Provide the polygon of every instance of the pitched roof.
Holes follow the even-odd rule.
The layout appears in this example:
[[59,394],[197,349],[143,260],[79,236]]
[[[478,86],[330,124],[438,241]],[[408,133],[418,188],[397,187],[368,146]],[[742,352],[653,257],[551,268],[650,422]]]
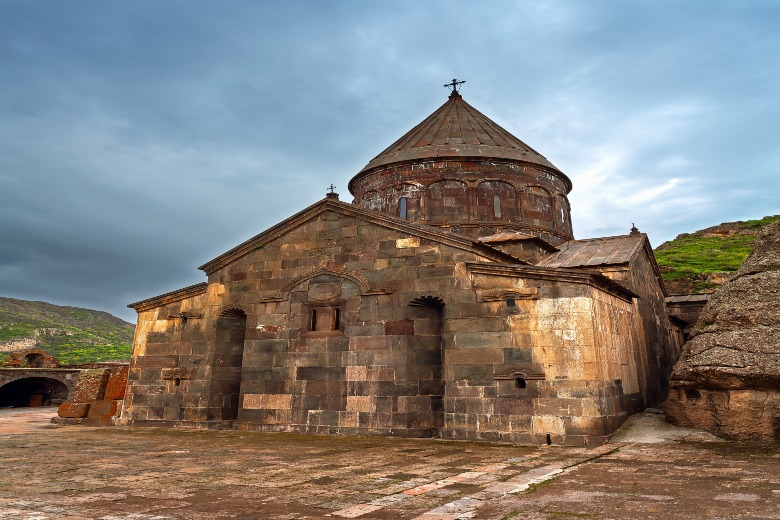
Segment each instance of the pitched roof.
[[488,244],[499,244],[509,242],[535,242],[543,248],[548,250],[550,252],[555,252],[559,250],[557,247],[537,236],[515,231],[507,230],[502,230],[492,235],[479,237],[477,241]]
[[629,288],[618,282],[594,270],[570,269],[565,269],[535,266],[477,262],[466,262],[467,266],[472,273],[488,274],[530,279],[545,279],[559,282],[578,283],[585,283],[603,290],[628,301],[632,298],[640,296]]
[[665,299],[665,303],[699,303],[706,302],[710,300],[713,294],[707,293],[703,294],[683,294],[667,296]]
[[647,235],[641,234],[618,236],[569,241],[559,245],[560,251],[540,260],[538,265],[548,267],[564,268],[579,267],[589,267],[627,264],[642,247]]
[[365,221],[410,235],[430,240],[472,252],[484,258],[498,262],[508,262],[520,264],[528,263],[483,243],[477,242],[466,236],[444,231],[438,228],[416,223],[363,208],[359,206],[342,202],[330,197],[326,197],[305,209],[206,263],[198,268],[209,274],[221,268],[253,251],[259,246],[276,239],[305,222],[326,211],[331,211],[359,218]]
[[140,312],[178,301],[205,293],[207,289],[207,283],[203,282],[160,295],[137,302],[129,304],[128,307]]
[[358,175],[376,167],[404,161],[442,157],[479,157],[518,160],[537,164],[558,171],[556,167],[540,154],[467,103],[458,93],[453,93],[445,103],[438,109],[369,162]]

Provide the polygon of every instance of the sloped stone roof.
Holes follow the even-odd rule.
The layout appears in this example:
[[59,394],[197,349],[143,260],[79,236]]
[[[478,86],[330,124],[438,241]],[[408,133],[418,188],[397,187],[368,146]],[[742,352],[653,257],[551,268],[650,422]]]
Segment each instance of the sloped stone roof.
[[536,164],[561,172],[556,167],[540,154],[470,105],[455,91],[444,104],[438,109],[369,162],[358,175],[372,169],[393,163],[425,159],[452,157],[476,157],[517,160]]
[[542,259],[538,265],[547,267],[562,268],[585,267],[626,264],[641,249],[646,238],[644,234],[636,234],[634,235],[627,235],[580,240],[574,240],[558,245],[560,251]]

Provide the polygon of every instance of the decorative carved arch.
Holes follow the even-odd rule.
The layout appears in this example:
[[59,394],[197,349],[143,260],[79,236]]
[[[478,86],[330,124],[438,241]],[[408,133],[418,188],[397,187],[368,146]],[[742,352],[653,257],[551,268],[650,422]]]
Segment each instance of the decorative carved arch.
[[532,368],[526,367],[511,367],[502,372],[497,372],[494,376],[494,380],[515,380],[518,378],[522,378],[525,380],[545,380],[545,374]]
[[241,306],[235,305],[230,305],[228,306],[222,306],[218,314],[219,317],[238,317],[242,316],[245,317],[249,314],[246,309]]
[[475,205],[475,217],[480,220],[517,221],[520,215],[519,206],[520,194],[514,184],[504,179],[483,179],[476,185],[474,201]]
[[511,187],[516,189],[514,183],[504,179],[494,179],[486,178],[478,181],[476,185],[478,187],[483,184],[490,183],[501,183],[509,185]]
[[426,188],[429,188],[435,184],[446,182],[456,182],[463,185],[466,189],[468,186],[468,181],[461,179],[457,178],[443,177],[445,178],[440,178],[428,184]]
[[406,197],[408,206],[408,217],[400,217],[412,220],[421,220],[425,203],[426,187],[421,183],[414,181],[401,181],[395,184],[387,186],[381,193],[385,211],[396,216],[401,216],[399,213],[399,206],[401,197]]
[[[431,221],[447,222],[451,220],[469,220],[473,218],[474,194],[474,188],[469,186],[469,183],[462,179],[442,178],[430,183],[425,191],[426,207],[426,218]],[[457,190],[449,195],[461,200],[460,210],[456,216],[455,211],[448,211],[442,206],[435,206],[434,201],[440,198],[436,196],[442,190]],[[457,206],[449,206],[449,208],[457,210]],[[446,217],[449,212],[451,217]],[[434,211],[437,207],[439,211]]]
[[376,190],[368,190],[362,194],[360,198],[360,204],[364,207],[374,210],[381,211],[382,209],[382,205],[383,197],[381,192]]
[[427,189],[427,185],[424,184],[420,182],[411,180],[405,180],[400,182],[395,185],[396,189],[401,189],[403,185],[409,185],[414,186],[420,189],[420,190],[424,190]]
[[525,191],[527,192],[532,188],[538,188],[546,192],[548,197],[549,197],[553,198],[553,194],[548,187],[536,184],[528,184],[523,187],[525,187]]
[[415,307],[426,307],[438,309],[442,309],[444,307],[445,303],[443,299],[437,296],[428,295],[424,295],[411,299],[408,305]]
[[[554,223],[555,215],[555,204],[556,206],[555,196],[547,187],[536,184],[528,184],[523,193],[521,206],[522,208],[524,218],[531,218],[532,213],[538,214],[535,218],[546,217],[541,220],[552,220]],[[549,206],[549,211],[540,211],[537,205],[531,203],[531,190],[538,190],[540,191],[539,195],[547,199],[547,202]]]
[[262,300],[264,302],[283,301],[289,298],[289,294],[295,287],[304,282],[320,275],[330,275],[349,280],[357,285],[360,289],[361,295],[368,295],[389,294],[391,290],[383,288],[371,288],[369,283],[365,278],[355,275],[323,269],[321,269],[311,273],[297,277],[289,282],[273,296]]

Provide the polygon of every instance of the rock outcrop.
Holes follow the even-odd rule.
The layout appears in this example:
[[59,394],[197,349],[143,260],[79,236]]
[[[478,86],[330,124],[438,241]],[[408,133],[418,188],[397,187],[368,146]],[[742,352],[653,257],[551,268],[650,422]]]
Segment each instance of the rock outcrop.
[[701,428],[723,437],[751,441],[780,443],[780,221],[764,228],[758,236],[753,251],[736,274],[717,291],[705,308],[673,372],[669,397],[663,408],[668,420],[680,426]]

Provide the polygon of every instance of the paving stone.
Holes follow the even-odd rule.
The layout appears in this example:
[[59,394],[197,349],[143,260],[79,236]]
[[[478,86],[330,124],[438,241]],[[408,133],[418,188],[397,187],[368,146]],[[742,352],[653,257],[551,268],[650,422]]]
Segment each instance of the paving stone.
[[611,443],[594,449],[531,447],[437,440],[314,436],[297,434],[151,428],[90,428],[50,425],[55,408],[0,410],[0,474],[25,476],[5,480],[0,488],[0,519],[52,519],[73,518],[139,520],[251,518],[290,519],[358,518],[368,520],[524,518],[554,520],[570,517],[637,520],[706,518],[780,520],[780,449],[726,442]]

